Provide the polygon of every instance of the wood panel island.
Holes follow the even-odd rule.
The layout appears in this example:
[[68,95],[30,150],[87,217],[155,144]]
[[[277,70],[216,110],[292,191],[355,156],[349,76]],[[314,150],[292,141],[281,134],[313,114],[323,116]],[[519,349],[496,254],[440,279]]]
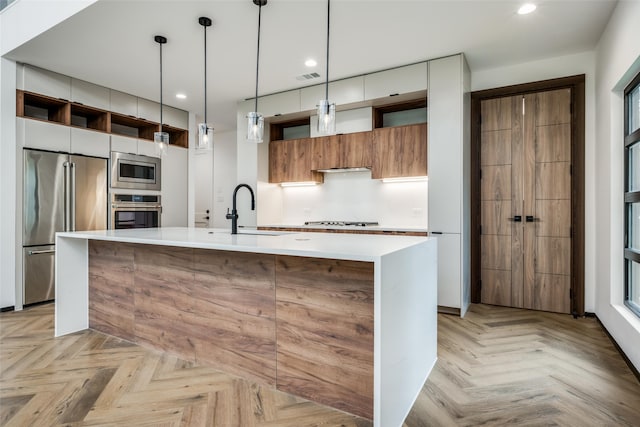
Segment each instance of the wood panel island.
[[232,236],[228,230],[185,228],[161,228],[57,233],[55,331],[58,336],[90,328],[202,363],[267,386],[373,420],[374,426],[401,426],[436,361],[437,257],[435,238],[317,233],[281,233],[248,231]]

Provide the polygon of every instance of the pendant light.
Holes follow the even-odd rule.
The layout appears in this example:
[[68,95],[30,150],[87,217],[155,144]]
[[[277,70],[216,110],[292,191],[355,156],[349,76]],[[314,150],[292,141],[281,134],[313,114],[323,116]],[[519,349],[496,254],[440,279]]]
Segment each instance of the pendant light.
[[317,112],[318,118],[318,124],[317,129],[319,135],[332,135],[336,133],[335,108],[335,103],[330,103],[328,100],[329,67],[330,17],[330,0],[327,0],[327,27],[326,64],[325,99],[319,101]]
[[197,149],[210,149],[213,142],[213,134],[214,128],[207,123],[207,40],[206,33],[207,27],[212,25],[211,19],[207,17],[200,17],[198,20],[199,24],[203,26],[204,30],[204,122],[198,125],[198,140]]
[[256,67],[255,103],[254,111],[247,114],[247,142],[259,143],[263,143],[264,125],[264,117],[257,111],[258,99],[258,88],[259,66],[260,40],[261,16],[261,7],[267,4],[267,0],[253,0],[253,3],[259,7],[258,22],[257,52]]
[[163,131],[163,96],[162,73],[162,45],[167,43],[167,39],[163,36],[155,35],[154,40],[159,44],[160,60],[160,132],[154,132],[154,142],[156,145],[156,153],[161,156],[165,155],[167,152],[167,146],[170,142],[168,133]]

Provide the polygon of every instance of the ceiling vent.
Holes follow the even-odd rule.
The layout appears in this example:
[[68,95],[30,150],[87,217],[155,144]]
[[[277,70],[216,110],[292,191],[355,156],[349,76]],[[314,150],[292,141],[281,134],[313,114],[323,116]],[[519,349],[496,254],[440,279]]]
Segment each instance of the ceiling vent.
[[296,77],[296,80],[303,81],[307,80],[316,79],[320,77],[320,76],[318,73],[314,72],[313,73],[303,74]]

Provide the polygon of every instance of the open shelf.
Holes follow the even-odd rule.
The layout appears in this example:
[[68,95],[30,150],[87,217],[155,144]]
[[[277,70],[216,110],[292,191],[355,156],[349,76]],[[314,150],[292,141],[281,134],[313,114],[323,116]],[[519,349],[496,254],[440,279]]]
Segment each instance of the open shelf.
[[68,102],[42,95],[26,92],[19,91],[17,98],[17,116],[40,120],[60,123],[66,125],[70,125],[70,110]]
[[93,108],[78,104],[71,103],[71,126],[79,127],[89,129],[106,132],[109,132],[108,124],[109,126],[109,113],[103,110]]
[[169,140],[171,145],[179,146],[184,148],[188,148],[188,131],[182,129],[176,128],[169,126],[165,125],[161,128],[169,134]]
[[160,129],[158,124],[141,119],[134,118],[124,115],[115,113],[111,113],[111,133],[126,136],[139,138],[153,141],[154,133]]

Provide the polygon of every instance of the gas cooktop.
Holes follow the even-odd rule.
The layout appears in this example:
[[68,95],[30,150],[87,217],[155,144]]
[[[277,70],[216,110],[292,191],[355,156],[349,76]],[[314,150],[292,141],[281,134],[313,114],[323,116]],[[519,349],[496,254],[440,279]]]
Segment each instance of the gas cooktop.
[[314,225],[337,226],[358,226],[362,227],[371,226],[378,226],[380,223],[376,222],[352,221],[307,221],[304,225]]

